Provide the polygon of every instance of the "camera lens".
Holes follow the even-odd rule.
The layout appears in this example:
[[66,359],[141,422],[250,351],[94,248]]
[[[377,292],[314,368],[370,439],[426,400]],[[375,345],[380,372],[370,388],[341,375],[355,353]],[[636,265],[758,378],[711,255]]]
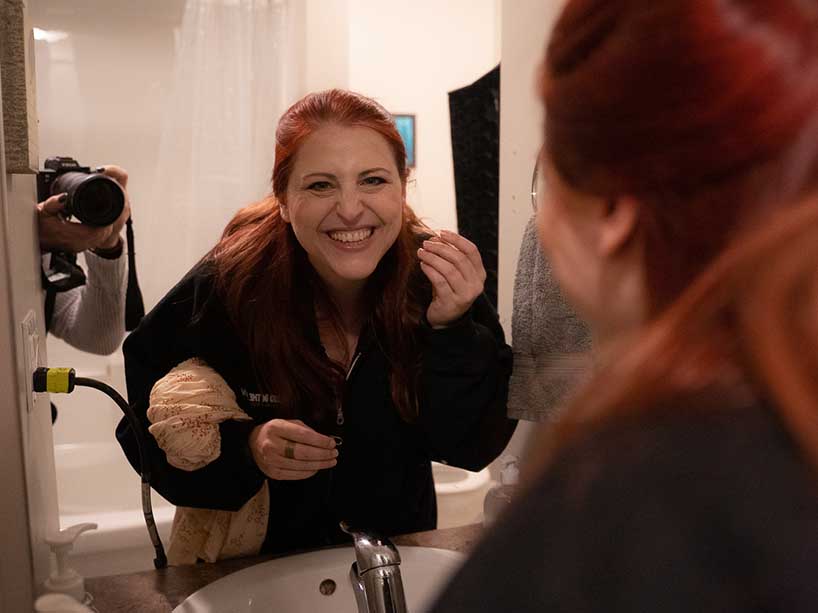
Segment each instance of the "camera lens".
[[124,207],[124,196],[120,187],[110,178],[99,175],[90,175],[82,182],[76,188],[72,207],[75,215],[80,221],[89,225],[100,226],[107,226],[114,222],[120,215]]
[[79,221],[88,225],[103,227],[111,224],[119,217],[124,208],[124,194],[118,183],[109,177],[99,174],[87,174],[79,172],[68,172],[61,175],[56,179],[52,188],[52,193],[67,192],[66,212],[76,217]]

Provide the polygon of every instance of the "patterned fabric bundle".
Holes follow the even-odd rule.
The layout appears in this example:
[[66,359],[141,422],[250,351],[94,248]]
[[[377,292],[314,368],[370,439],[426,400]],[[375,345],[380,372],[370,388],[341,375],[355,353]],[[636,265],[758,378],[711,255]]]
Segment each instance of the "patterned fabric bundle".
[[[166,454],[169,464],[183,470],[192,471],[202,468],[219,457],[221,440],[218,424],[228,419],[247,421],[251,419],[237,404],[235,394],[221,377],[202,360],[195,358],[181,363],[155,384],[150,395],[150,407],[147,414],[151,424],[149,431]],[[269,512],[269,491],[266,480],[259,491],[237,512],[217,510],[177,507],[167,554],[169,563],[175,565],[194,564],[199,560],[214,562],[220,559],[258,554],[265,538]]]

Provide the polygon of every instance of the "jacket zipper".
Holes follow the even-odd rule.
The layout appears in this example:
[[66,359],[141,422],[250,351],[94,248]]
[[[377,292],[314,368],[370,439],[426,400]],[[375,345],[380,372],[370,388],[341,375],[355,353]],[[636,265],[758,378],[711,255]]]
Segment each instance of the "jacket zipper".
[[[343,399],[342,397],[338,399],[336,410],[337,413],[336,418],[336,422],[339,426],[344,424],[345,418],[343,408]],[[355,356],[346,375],[345,380],[348,382],[358,361],[361,356],[360,352],[355,355]]]
[[[332,495],[332,487],[334,475],[334,470],[331,469],[327,471],[328,475],[327,479],[326,502],[325,508],[329,509],[331,506],[330,502]],[[336,422],[338,426],[342,426],[345,422],[345,418],[343,410],[343,395],[338,400],[336,408],[337,413],[336,418]],[[348,382],[361,355],[359,351],[355,356],[345,377],[345,381]],[[325,541],[327,545],[332,544],[332,538],[330,537],[331,529],[330,532],[325,534]]]

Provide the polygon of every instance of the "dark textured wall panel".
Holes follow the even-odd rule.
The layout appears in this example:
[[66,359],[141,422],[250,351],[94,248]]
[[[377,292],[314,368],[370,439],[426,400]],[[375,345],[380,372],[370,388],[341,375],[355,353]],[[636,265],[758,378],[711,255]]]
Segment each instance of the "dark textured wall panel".
[[450,120],[455,182],[458,231],[478,246],[487,272],[486,293],[492,304],[497,308],[498,232],[499,210],[499,145],[500,65],[472,84],[449,93]]

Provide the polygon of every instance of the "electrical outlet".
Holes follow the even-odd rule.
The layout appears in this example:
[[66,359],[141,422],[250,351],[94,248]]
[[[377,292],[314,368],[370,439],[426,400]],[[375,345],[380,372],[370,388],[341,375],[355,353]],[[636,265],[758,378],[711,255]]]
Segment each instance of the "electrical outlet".
[[36,313],[30,309],[21,323],[22,335],[22,342],[23,346],[26,372],[25,374],[26,384],[26,398],[27,410],[30,414],[35,405],[36,394],[33,390],[32,377],[34,372],[39,365],[39,335],[37,329],[37,318]]

